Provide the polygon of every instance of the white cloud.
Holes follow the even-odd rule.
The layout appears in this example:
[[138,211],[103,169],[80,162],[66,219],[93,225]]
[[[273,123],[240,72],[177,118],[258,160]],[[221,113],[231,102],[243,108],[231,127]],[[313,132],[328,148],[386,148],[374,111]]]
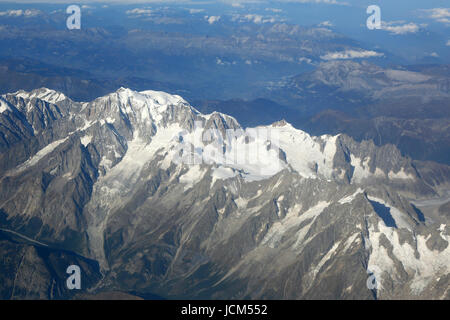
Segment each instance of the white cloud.
[[436,21],[441,23],[450,24],[450,8],[432,8],[434,9],[429,9],[421,10],[427,13],[430,18]]
[[234,23],[235,21],[242,22],[252,22],[256,24],[273,23],[274,23],[278,20],[275,17],[265,16],[260,15],[256,14],[250,14],[242,15],[237,14],[233,15],[232,20]]
[[210,24],[214,24],[214,23],[219,21],[221,18],[221,16],[205,16],[205,18],[208,22]]
[[446,44],[446,46],[450,46],[450,40],[448,40]]
[[324,21],[320,23],[319,26],[322,27],[330,27],[334,26],[333,23],[332,23],[329,21]]
[[265,11],[270,11],[276,13],[280,13],[284,10],[281,9],[273,8],[266,8]]
[[131,15],[136,17],[145,16],[150,16],[152,12],[152,10],[143,8],[134,8],[136,9],[128,10],[126,12],[127,15]]
[[[245,4],[253,4],[277,2],[294,3],[314,3],[321,4],[344,5],[350,5],[350,3],[339,0],[276,0],[278,1],[270,0],[98,0],[94,1],[86,0],[80,0],[78,1],[74,1],[81,4],[86,3],[90,3],[127,4],[148,4],[150,3],[166,5],[175,4],[184,4],[188,5],[193,4],[209,4],[213,3],[220,2],[230,5],[236,8],[243,8]],[[59,4],[64,3],[73,3],[73,0],[19,0],[15,1],[7,0],[0,0],[0,3],[4,2],[9,3],[13,2],[20,3],[55,3]]]
[[347,2],[343,2],[335,0],[280,0],[281,2],[300,3],[308,3],[325,4],[340,5],[344,5],[346,6],[351,5]]
[[405,23],[401,24],[403,22],[382,22],[381,29],[397,35],[402,35],[410,33],[416,33],[420,30],[420,26],[414,23]]
[[248,14],[243,17],[250,22],[252,22],[257,23],[257,24],[262,22],[263,20],[263,16],[255,14]]
[[297,60],[301,63],[303,63],[312,64],[312,60],[306,57],[301,57]]
[[206,11],[203,9],[189,9],[189,13],[192,14],[200,13]]
[[225,66],[236,65],[237,63],[236,61],[228,62],[230,61],[225,61],[217,57],[216,58],[216,64],[218,65]]
[[336,52],[332,52],[322,56],[321,57],[322,60],[339,60],[356,59],[367,58],[380,57],[384,56],[384,54],[373,51],[363,50],[344,50],[346,51]]
[[43,13],[39,10],[33,9],[29,9],[25,10],[9,10],[0,12],[0,16],[21,17],[19,16],[29,17],[33,17],[41,14]]

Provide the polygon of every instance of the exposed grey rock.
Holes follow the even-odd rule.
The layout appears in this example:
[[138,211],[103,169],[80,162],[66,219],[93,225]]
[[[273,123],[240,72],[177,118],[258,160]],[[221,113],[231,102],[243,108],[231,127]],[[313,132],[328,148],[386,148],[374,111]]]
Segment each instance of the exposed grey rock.
[[[175,161],[179,144],[186,143],[185,156],[212,148],[220,154],[229,148],[209,139],[198,146],[193,139],[196,135],[204,138],[212,132],[229,144],[227,130],[242,130],[234,118],[218,113],[204,116],[180,97],[149,91],[140,93],[122,88],[116,92],[87,103],[77,103],[57,93],[44,90],[28,93],[22,92],[5,96],[12,110],[0,114],[0,123],[10,123],[3,136],[13,128],[19,133],[5,145],[0,162],[2,175],[0,181],[0,227],[20,234],[32,240],[69,250],[98,262],[103,276],[100,281],[95,270],[91,271],[92,294],[115,291],[157,295],[170,298],[257,299],[368,299],[414,298],[448,299],[448,278],[450,262],[448,219],[436,222],[411,204],[412,199],[425,200],[447,194],[450,174],[449,167],[426,162],[416,162],[404,157],[393,145],[378,147],[367,141],[359,143],[344,135],[313,137],[282,122],[266,127],[280,132],[280,141],[262,144],[260,149],[271,162],[280,161],[280,167],[266,175],[257,173],[268,165],[260,161],[248,167],[216,162],[189,164]],[[51,279],[44,266],[33,273],[37,286],[35,292],[24,284],[31,276],[27,266],[20,274],[22,290],[13,297],[54,298],[42,294]],[[14,254],[9,243],[2,249],[10,259],[8,268],[16,269],[20,255],[40,265],[49,258],[36,253],[36,244],[29,243]],[[6,277],[1,288],[4,297],[10,297],[12,284]],[[380,284],[378,288],[367,287],[368,280],[372,273]],[[254,136],[239,141],[242,147],[258,143]],[[51,257],[55,264],[63,257],[59,253]],[[278,144],[281,149],[274,157],[270,152]],[[21,150],[17,159],[10,153]]]

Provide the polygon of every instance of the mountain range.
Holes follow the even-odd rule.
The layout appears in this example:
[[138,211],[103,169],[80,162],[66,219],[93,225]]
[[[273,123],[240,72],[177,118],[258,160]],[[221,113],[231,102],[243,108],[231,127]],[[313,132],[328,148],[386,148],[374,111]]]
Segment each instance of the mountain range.
[[[393,144],[376,144],[369,140],[357,141],[344,133],[311,135],[282,120],[269,124],[243,128],[234,117],[218,112],[202,113],[179,96],[157,91],[135,91],[123,88],[88,102],[76,102],[60,92],[44,88],[1,95],[0,100],[0,242],[1,259],[0,292],[2,299],[63,298],[81,298],[109,295],[163,299],[185,298],[216,299],[449,299],[450,265],[449,187],[450,167],[436,162],[415,160],[405,155]],[[72,264],[81,266],[83,290],[67,290],[65,269]],[[389,79],[403,78],[404,73],[394,73]],[[353,86],[364,91],[364,85],[359,81]],[[426,79],[408,79],[416,85]],[[387,81],[381,73],[381,83]]]

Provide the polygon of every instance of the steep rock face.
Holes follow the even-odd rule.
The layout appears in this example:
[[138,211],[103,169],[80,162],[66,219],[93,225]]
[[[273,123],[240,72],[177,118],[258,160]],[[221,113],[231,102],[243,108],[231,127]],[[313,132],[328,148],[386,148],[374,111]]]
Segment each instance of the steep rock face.
[[[76,103],[59,93],[47,89],[3,95],[0,119],[2,136],[8,138],[0,158],[0,227],[49,245],[70,250],[99,262],[103,277],[95,286],[94,293],[117,291],[183,298],[326,298],[341,299],[364,298],[448,298],[450,256],[448,215],[429,213],[429,198],[448,199],[449,167],[437,164],[411,161],[390,145],[379,147],[370,142],[358,143],[344,135],[313,137],[285,122],[243,130],[235,119],[221,113],[201,114],[180,97],[153,91],[136,92],[122,88],[115,92],[90,102]],[[49,278],[43,269],[38,276],[43,286]],[[443,201],[435,211],[446,211]]]
[[13,232],[0,230],[0,251],[4,257],[0,262],[2,273],[0,276],[0,295],[1,299],[19,300],[26,299],[34,300],[51,299],[69,299],[74,297],[77,292],[68,290],[66,286],[66,280],[68,276],[66,272],[67,267],[71,265],[79,265],[83,276],[82,293],[93,286],[101,277],[98,264],[94,261],[84,258],[73,253],[55,248],[48,247],[47,245],[32,240]]

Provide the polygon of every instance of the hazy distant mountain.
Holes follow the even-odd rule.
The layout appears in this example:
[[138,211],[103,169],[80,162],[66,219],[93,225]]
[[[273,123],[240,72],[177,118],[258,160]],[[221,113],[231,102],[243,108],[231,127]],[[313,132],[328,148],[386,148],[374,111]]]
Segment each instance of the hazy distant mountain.
[[[144,295],[150,294],[166,298],[250,299],[263,298],[289,299],[308,298],[356,299],[422,298],[449,299],[450,233],[448,214],[450,167],[430,162],[412,161],[391,145],[377,146],[371,141],[356,142],[344,134],[313,137],[283,121],[244,132],[236,119],[221,113],[202,114],[180,97],[154,91],[138,92],[123,88],[90,102],[78,103],[55,91],[46,89],[2,95],[0,99],[0,173],[0,219],[2,255],[11,258],[2,260],[1,289],[2,298],[56,298],[74,296],[61,285],[67,263],[80,264],[86,284],[83,294],[122,292]],[[367,286],[374,276],[379,286]]]
[[[288,105],[296,105],[303,108],[303,112],[312,113],[327,109],[337,109],[343,111],[358,111],[362,115],[367,115],[371,116],[378,115],[382,112],[397,116],[406,117],[411,116],[402,109],[391,104],[399,101],[415,99],[415,105],[409,106],[414,115],[421,110],[421,116],[435,117],[443,112],[446,117],[449,111],[445,106],[441,106],[437,111],[432,102],[443,100],[447,102],[450,96],[450,77],[446,72],[441,73],[424,68],[424,72],[407,70],[405,67],[385,68],[366,62],[346,61],[341,60],[322,63],[314,71],[293,77],[271,88],[270,95],[277,98],[280,103]],[[423,110],[428,104],[432,105],[432,109]],[[440,66],[445,70],[446,66]],[[367,109],[368,105],[372,109]]]
[[[92,92],[101,91],[103,82],[116,84],[122,79],[134,79],[142,81],[123,81],[122,85],[139,89],[148,87],[159,88],[159,84],[171,84],[163,89],[168,91],[172,88],[183,89],[183,96],[189,99],[228,99],[253,97],[252,93],[265,87],[267,83],[276,82],[282,78],[310,70],[329,53],[350,51],[363,52],[372,50],[363,44],[330,29],[316,26],[305,27],[276,20],[266,23],[240,23],[231,17],[222,19],[220,25],[210,25],[203,16],[191,16],[185,9],[182,17],[176,14],[171,19],[181,19],[180,23],[159,24],[149,19],[134,19],[119,10],[106,19],[101,12],[91,15],[83,15],[84,23],[82,30],[66,30],[66,16],[62,13],[43,13],[43,17],[26,20],[15,18],[2,20],[0,31],[1,59],[33,59],[43,65],[52,66],[52,70],[43,70],[51,74],[53,70],[68,71],[56,73],[60,81],[67,84],[70,71],[79,70],[83,77],[72,76],[74,83],[68,83],[65,88],[53,88],[62,91],[72,90],[76,96],[80,95],[75,86],[84,94],[86,83],[79,80],[91,80]],[[392,58],[389,52],[379,52],[368,60],[385,62]],[[0,92],[10,92],[6,74],[0,74]],[[35,79],[36,87],[57,85],[56,79],[39,83],[39,79]],[[26,65],[30,70],[24,69],[21,73],[35,73],[36,66]],[[26,85],[33,79],[23,79]],[[48,77],[43,71],[40,76]],[[108,87],[109,92],[117,89]]]
[[104,79],[95,76],[89,72],[75,69],[59,67],[51,64],[46,64],[34,59],[24,58],[5,58],[0,60],[0,94],[14,92],[22,89],[31,91],[37,88],[45,87],[62,92],[71,97],[76,101],[89,101],[116,90],[122,86],[127,86],[139,90],[150,87],[160,90],[168,91],[176,93],[178,91],[176,87],[167,83],[162,83],[148,79],[138,78],[132,76],[123,78],[117,77],[113,79]]
[[450,78],[447,71],[448,66],[420,66],[384,68],[364,62],[342,61],[334,61],[321,64],[316,70],[292,78],[274,87],[261,95],[273,100],[280,104],[289,106],[298,110],[296,125],[314,134],[329,134],[346,133],[359,141],[366,139],[372,140],[378,145],[390,143],[396,145],[404,154],[420,160],[431,160],[449,164],[450,160],[449,130],[450,120]]

